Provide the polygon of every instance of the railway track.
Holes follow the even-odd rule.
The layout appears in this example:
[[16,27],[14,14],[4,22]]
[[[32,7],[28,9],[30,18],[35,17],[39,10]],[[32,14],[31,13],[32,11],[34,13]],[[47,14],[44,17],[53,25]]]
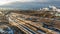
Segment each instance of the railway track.
[[[53,18],[46,18],[33,16],[21,14],[13,13],[10,15],[17,15],[14,17],[21,18],[26,20],[30,19],[29,20],[33,22],[38,22],[40,24],[41,23],[45,23],[47,25],[55,26],[53,27],[60,30],[60,20],[57,20]],[[34,19],[35,19],[35,20],[34,21]]]
[[[21,26],[25,28],[24,32],[27,28],[29,31],[27,32],[27,34],[31,34],[31,33],[29,33],[29,31],[31,32],[34,33],[34,31],[32,31],[32,29],[29,29],[29,27],[26,26],[24,26],[26,24],[23,22],[17,20],[18,21],[17,24],[19,24],[18,26],[20,25]],[[36,30],[33,26],[34,30]],[[15,23],[16,21],[13,20]],[[16,24],[15,24],[16,25]],[[19,28],[19,27],[18,28]],[[30,27],[31,28],[31,27]],[[23,30],[23,29],[22,29]],[[25,32],[26,33],[26,32]],[[36,33],[36,32],[35,33]],[[37,34],[38,34],[38,33]]]
[[[37,33],[38,34],[42,32],[42,33],[47,33],[48,34],[48,33],[51,33],[51,34],[56,34],[57,32],[54,31],[46,28],[42,27],[43,26],[37,23],[35,23],[31,21],[28,21],[20,18],[18,18],[16,16],[10,16],[10,19],[12,19],[14,21],[14,23],[17,23],[15,26],[17,25],[17,27],[24,31],[25,33],[27,32],[28,33],[31,34],[33,32]],[[23,28],[25,28],[24,30]],[[34,30],[32,31],[32,30]],[[17,21],[17,22],[16,22]],[[18,22],[18,23],[17,22]],[[21,27],[22,27],[22,28]],[[27,31],[28,30],[28,31]],[[40,31],[40,32],[39,32]]]

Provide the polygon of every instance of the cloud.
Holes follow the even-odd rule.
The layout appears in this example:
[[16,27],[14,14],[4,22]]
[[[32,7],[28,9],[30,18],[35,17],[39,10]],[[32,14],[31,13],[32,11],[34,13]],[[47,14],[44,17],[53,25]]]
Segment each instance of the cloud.
[[53,0],[56,1],[60,1],[60,0]]
[[8,1],[13,2],[11,1],[15,2],[14,1],[26,2],[43,2],[54,1],[60,1],[60,0],[0,0],[1,1],[6,2],[4,1]]
[[50,0],[0,0],[1,1],[5,2],[3,1],[13,2],[17,1],[22,2],[46,2]]
[[60,0],[18,0],[16,1],[23,2],[49,2],[60,1]]
[[50,0],[19,0],[17,1],[24,2],[48,2]]
[[7,4],[13,2],[19,1],[20,2],[47,2],[49,0],[0,0],[0,5]]
[[31,2],[36,0],[19,0],[17,1],[24,2]]
[[13,2],[18,1],[20,0],[0,0],[0,5],[2,5],[7,4]]
[[35,2],[48,2],[50,0],[35,0]]
[[60,1],[60,0],[0,0],[0,5],[2,5],[8,3],[19,1],[20,2],[43,2],[41,3],[45,2],[49,2]]

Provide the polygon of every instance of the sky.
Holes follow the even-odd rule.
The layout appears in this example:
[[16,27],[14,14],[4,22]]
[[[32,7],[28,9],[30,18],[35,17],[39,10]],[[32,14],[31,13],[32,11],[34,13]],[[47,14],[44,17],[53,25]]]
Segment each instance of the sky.
[[21,2],[43,2],[41,3],[45,2],[49,2],[54,1],[52,2],[56,1],[60,1],[60,0],[0,0],[0,5],[9,4],[9,3],[18,1]]

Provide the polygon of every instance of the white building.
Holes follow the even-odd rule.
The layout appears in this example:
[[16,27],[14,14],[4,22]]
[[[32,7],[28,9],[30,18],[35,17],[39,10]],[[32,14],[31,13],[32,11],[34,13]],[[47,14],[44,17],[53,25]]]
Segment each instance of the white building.
[[50,8],[54,11],[60,12],[60,9],[59,9],[54,6],[49,6],[49,8]]
[[40,10],[45,11],[49,11],[50,10],[60,12],[60,9],[56,8],[58,7],[52,6],[47,7],[49,8],[45,8],[41,9],[40,7]]
[[57,12],[60,12],[60,9],[56,9]]
[[53,11],[56,11],[57,8],[54,6],[49,6],[49,9]]
[[44,8],[40,10],[46,11],[50,10],[48,9],[50,8]]
[[55,16],[60,16],[60,13],[56,13]]

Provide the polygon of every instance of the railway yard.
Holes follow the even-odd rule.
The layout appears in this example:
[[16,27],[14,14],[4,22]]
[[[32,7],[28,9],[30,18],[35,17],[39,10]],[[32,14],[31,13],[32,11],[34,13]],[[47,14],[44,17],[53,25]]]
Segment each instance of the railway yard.
[[[7,12],[5,11],[6,12],[2,11],[1,10],[0,14],[1,12],[0,17],[1,18],[3,19],[0,19],[1,24],[0,22],[1,25],[0,28],[0,33],[3,34],[60,34],[60,19],[59,21],[60,17],[59,15],[55,15],[60,13],[56,11],[39,11],[25,10],[20,11],[16,10],[11,10]],[[3,17],[1,17],[2,14]],[[5,30],[6,30],[6,31],[5,32]]]

